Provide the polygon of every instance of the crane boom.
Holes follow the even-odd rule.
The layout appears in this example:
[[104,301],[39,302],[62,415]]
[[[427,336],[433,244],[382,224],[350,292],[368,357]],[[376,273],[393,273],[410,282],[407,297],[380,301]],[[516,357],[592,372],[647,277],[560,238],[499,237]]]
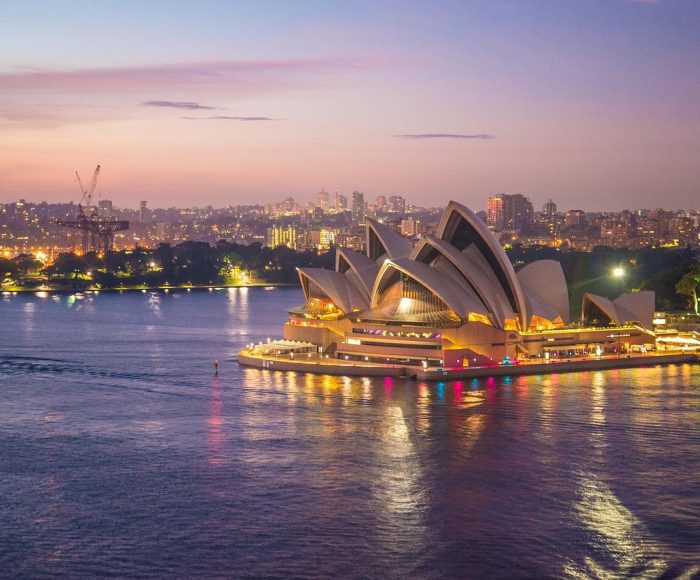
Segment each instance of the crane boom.
[[87,199],[87,206],[89,207],[92,203],[92,198],[96,187],[99,174],[100,170],[100,165],[98,164],[95,169],[93,174],[90,188]]
[[90,207],[93,195],[97,182],[100,170],[100,165],[98,164],[94,170],[89,191],[85,188],[78,172],[75,172],[76,178],[82,195],[79,204],[79,209]]
[[79,215],[83,213],[83,203],[87,193],[82,183],[82,181],[80,177],[78,172],[76,171],[75,173],[77,181],[78,184],[81,192],[81,197],[78,204],[79,211]]

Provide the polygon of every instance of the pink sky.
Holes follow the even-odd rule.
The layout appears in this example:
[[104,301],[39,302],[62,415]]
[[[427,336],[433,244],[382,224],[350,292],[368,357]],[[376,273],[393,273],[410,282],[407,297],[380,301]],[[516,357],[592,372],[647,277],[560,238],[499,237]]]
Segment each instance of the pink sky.
[[0,203],[18,199],[68,201],[79,198],[73,171],[89,176],[96,164],[102,164],[100,193],[118,205],[134,207],[144,198],[153,206],[262,203],[289,195],[310,200],[317,190],[364,191],[370,200],[378,194],[402,194],[419,205],[442,205],[455,198],[480,210],[488,195],[498,192],[524,192],[539,206],[551,196],[562,208],[607,209],[646,207],[698,208],[700,195],[700,59],[697,5],[689,4],[619,2],[533,4],[444,2],[430,9],[424,4],[365,3],[308,5],[283,3],[179,4],[163,15],[155,2],[141,12],[137,2],[91,4],[51,2],[40,7],[12,1],[0,8],[0,155]]

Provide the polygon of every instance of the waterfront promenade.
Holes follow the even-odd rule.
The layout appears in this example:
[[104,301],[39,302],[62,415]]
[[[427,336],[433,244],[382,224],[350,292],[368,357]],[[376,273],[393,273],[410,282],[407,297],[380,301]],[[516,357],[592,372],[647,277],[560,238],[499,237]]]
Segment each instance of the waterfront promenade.
[[475,367],[437,368],[424,369],[416,366],[389,365],[324,358],[316,354],[306,354],[300,357],[292,358],[288,355],[280,355],[274,356],[257,352],[253,349],[245,349],[239,353],[238,362],[243,365],[266,370],[289,371],[342,376],[388,376],[412,378],[425,381],[435,381],[496,376],[512,376],[562,373],[677,364],[698,364],[700,357],[693,353],[677,351],[666,352],[662,354],[647,354],[643,356],[614,356],[598,358],[585,358],[546,363],[524,361],[514,365],[499,365]]

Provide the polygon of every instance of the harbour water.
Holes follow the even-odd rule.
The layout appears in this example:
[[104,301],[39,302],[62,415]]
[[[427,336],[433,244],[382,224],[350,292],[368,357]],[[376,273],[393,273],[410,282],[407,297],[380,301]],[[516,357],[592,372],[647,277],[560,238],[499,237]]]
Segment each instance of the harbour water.
[[[195,292],[3,296],[0,306],[0,576],[301,577],[665,577],[700,575],[700,366],[689,365],[543,376],[489,378],[429,384],[387,378],[371,379],[317,376],[246,369],[235,364],[236,353],[246,344],[279,335],[288,308],[303,301],[299,289],[250,289]],[[213,360],[219,359],[219,375],[214,377]]]

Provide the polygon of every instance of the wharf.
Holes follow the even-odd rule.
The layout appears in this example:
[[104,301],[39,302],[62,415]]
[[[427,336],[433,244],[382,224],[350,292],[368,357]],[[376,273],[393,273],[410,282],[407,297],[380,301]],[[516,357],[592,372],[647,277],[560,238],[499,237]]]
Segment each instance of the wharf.
[[466,368],[420,369],[416,374],[417,380],[434,381],[474,378],[494,376],[508,376],[554,374],[598,370],[605,370],[678,364],[698,364],[700,359],[696,354],[682,353],[671,354],[623,357],[616,357],[597,359],[584,359],[559,362],[539,363],[529,363],[507,366],[479,367]]
[[365,377],[384,376],[415,378],[421,381],[438,381],[496,376],[509,376],[551,374],[599,370],[679,364],[696,364],[700,362],[698,355],[690,353],[656,354],[652,355],[595,359],[585,359],[544,363],[528,363],[505,366],[428,369],[412,366],[374,364],[362,362],[349,362],[336,359],[325,359],[318,357],[292,359],[288,357],[263,355],[247,350],[239,352],[238,362],[243,365],[261,369],[280,371],[289,371],[342,376],[361,376]]
[[290,359],[289,357],[254,354],[247,349],[239,353],[238,362],[243,365],[263,369],[279,371],[290,371],[341,376],[360,376],[364,377],[381,376],[406,377],[411,368],[401,365],[385,365],[366,363],[342,361],[337,359],[324,359],[319,357]]

